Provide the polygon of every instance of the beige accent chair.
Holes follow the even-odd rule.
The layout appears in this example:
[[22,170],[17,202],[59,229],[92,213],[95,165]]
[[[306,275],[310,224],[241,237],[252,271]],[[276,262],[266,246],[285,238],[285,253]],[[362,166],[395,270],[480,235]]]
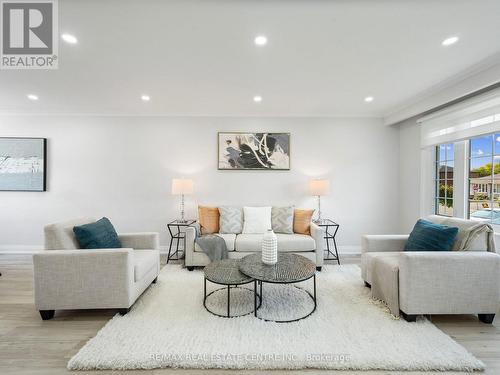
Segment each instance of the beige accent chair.
[[159,233],[140,233],[118,234],[123,248],[115,249],[80,249],[73,233],[74,226],[95,222],[94,218],[86,218],[49,225],[45,227],[45,250],[33,256],[35,305],[43,320],[52,319],[56,310],[95,309],[119,309],[120,314],[125,314],[151,283],[155,283],[160,270]]
[[[471,238],[465,250],[461,251],[403,251],[409,235],[362,235],[362,248],[361,263],[362,277],[367,287],[372,287],[372,293],[376,290],[385,290],[385,301],[395,316],[398,311],[408,321],[415,321],[418,314],[478,314],[479,320],[485,323],[492,323],[499,306],[500,298],[500,256],[494,252],[493,234],[482,232]],[[477,226],[478,222],[469,220],[431,215],[425,219],[435,223],[459,227],[458,239],[470,228]]]
[[[298,234],[285,234],[277,233],[278,252],[289,252],[301,255],[309,259],[315,263],[318,271],[320,271],[324,262],[324,244],[325,230],[311,221],[310,235]],[[216,234],[225,240],[228,251],[228,257],[231,259],[240,259],[247,255],[262,251],[262,244],[263,234]],[[199,231],[199,223],[195,223],[194,225],[187,228],[185,232],[185,264],[189,271],[193,270],[195,266],[205,266],[210,263],[210,259],[203,251],[195,241],[197,231]]]

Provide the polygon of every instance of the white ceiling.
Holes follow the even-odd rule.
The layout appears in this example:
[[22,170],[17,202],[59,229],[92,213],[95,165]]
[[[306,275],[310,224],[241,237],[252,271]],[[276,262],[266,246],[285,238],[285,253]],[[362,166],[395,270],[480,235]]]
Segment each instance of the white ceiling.
[[[442,82],[455,79],[497,56],[500,51],[500,0],[471,0],[437,1],[426,0],[374,1],[228,1],[163,1],[157,0],[135,1],[59,0],[59,32],[74,34],[79,40],[77,46],[60,42],[59,69],[52,71],[0,71],[0,113],[78,113],[135,115],[252,116],[384,116],[401,107]],[[457,44],[447,48],[441,47],[441,41],[452,34],[461,37]],[[269,41],[266,47],[256,47],[252,40],[259,34],[267,35]],[[34,103],[26,98],[27,93],[35,93],[40,99]],[[150,95],[152,101],[145,103],[140,100],[141,93]],[[262,95],[263,101],[257,105],[252,99],[254,95]],[[371,103],[365,103],[363,98],[370,95],[376,99]]]

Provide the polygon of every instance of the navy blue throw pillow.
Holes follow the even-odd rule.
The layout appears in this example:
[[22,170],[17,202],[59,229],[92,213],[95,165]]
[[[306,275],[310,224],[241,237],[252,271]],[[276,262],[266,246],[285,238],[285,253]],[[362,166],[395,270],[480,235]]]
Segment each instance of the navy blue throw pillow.
[[79,244],[81,249],[94,249],[117,248],[121,248],[122,246],[115,229],[108,218],[104,217],[96,222],[74,227],[73,231]]
[[434,223],[425,220],[419,219],[415,225],[404,248],[405,251],[449,251],[451,250],[458,233],[458,228]]

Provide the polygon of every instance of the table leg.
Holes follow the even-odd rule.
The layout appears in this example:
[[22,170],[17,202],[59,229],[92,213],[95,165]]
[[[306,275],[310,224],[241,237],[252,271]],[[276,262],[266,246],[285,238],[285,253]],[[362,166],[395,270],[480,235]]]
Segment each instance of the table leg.
[[257,317],[257,282],[258,281],[254,280],[254,316]]
[[333,238],[334,247],[335,251],[338,264],[339,266],[340,264],[340,259],[338,253],[336,241],[334,236]]
[[176,260],[180,259],[179,258],[179,248],[180,236],[179,238],[180,234],[180,229],[178,226],[177,236],[176,234],[177,239],[176,244],[176,252],[177,256]]
[[315,307],[316,305],[316,274],[314,274],[313,278],[314,292],[313,292]]
[[263,285],[262,281],[259,281],[260,285],[260,299],[262,302],[262,295],[263,297],[262,292],[262,283]]
[[331,252],[330,251],[329,240],[329,236],[328,227],[325,232],[325,236],[327,248],[327,257],[328,259]]
[[228,289],[227,304],[227,316],[229,319],[230,315],[230,285],[228,285]]
[[207,281],[206,277],[205,279],[204,277],[204,304],[206,300]]
[[169,261],[171,256],[171,252],[173,241],[173,237],[171,236],[169,248],[169,251],[167,257],[167,265]]

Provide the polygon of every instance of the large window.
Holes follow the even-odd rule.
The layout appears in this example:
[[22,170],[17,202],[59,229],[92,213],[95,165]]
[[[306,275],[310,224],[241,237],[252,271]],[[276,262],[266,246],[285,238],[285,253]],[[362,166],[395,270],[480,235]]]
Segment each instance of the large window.
[[435,205],[435,213],[439,215],[448,216],[453,216],[453,187],[454,165],[454,145],[451,143],[436,146],[435,180],[435,193],[434,197]]
[[500,133],[470,139],[469,160],[469,217],[474,220],[492,222],[490,223],[500,225]]

